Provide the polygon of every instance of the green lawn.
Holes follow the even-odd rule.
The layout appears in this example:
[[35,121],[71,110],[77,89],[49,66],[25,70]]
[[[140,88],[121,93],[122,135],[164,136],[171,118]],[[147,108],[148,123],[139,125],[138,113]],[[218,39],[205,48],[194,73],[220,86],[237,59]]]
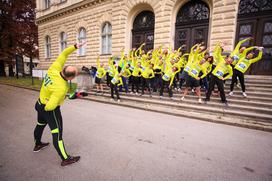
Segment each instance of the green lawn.
[[[15,77],[0,77],[0,83],[4,83],[9,84],[20,86],[32,88],[36,89],[40,89],[42,82],[43,81],[37,78],[33,78],[33,86],[32,83],[31,77],[19,77],[18,79]],[[77,84],[73,83],[71,85],[71,90],[69,90],[69,93],[74,92],[76,90],[77,86]]]

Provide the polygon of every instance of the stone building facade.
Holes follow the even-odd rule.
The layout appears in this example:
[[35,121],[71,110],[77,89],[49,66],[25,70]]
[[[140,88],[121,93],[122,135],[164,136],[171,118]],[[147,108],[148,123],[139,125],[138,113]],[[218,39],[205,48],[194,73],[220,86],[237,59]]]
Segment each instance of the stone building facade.
[[[178,0],[49,0],[37,0],[37,20],[39,35],[39,41],[40,69],[46,69],[54,61],[60,52],[63,46],[72,44],[81,38],[87,40],[87,45],[85,51],[72,54],[67,63],[75,65],[79,67],[83,65],[88,66],[95,65],[96,58],[99,54],[101,60],[107,62],[109,56],[118,56],[123,47],[126,53],[132,48],[143,42],[150,44],[150,48],[154,48],[160,46],[177,48],[180,44],[185,43],[189,46],[193,43],[203,41],[209,47],[213,48],[217,41],[223,41],[226,45],[224,50],[229,51],[233,49],[238,39],[250,36],[259,36],[259,40],[255,39],[251,44],[256,44],[260,46],[265,46],[265,55],[266,59],[271,59],[272,49],[272,3],[268,0]],[[255,71],[254,74],[271,74],[272,66],[272,61],[265,60]],[[249,22],[257,16],[264,20],[258,24],[257,20],[253,22]],[[257,35],[259,31],[264,32],[260,35]],[[259,30],[256,28],[263,27]]]

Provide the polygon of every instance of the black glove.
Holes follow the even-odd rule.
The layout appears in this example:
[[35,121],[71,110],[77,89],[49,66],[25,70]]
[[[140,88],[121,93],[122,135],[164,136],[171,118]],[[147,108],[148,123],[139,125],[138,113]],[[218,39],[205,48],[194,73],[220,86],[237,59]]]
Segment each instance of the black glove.
[[75,99],[83,97],[88,96],[88,93],[84,92],[75,92],[69,95],[69,99]]
[[84,71],[89,74],[90,73],[90,69],[84,66],[82,67],[82,71]]

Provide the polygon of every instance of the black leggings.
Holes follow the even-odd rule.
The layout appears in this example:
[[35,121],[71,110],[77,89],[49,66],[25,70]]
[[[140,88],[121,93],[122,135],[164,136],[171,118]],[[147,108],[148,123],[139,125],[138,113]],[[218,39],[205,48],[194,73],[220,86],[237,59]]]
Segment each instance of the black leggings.
[[114,91],[116,95],[118,100],[119,98],[120,100],[118,88],[117,84],[114,84],[110,83],[111,93],[111,98],[114,98]]
[[233,73],[232,80],[230,87],[230,91],[234,91],[233,90],[235,82],[237,85],[237,78],[238,76],[241,85],[242,91],[245,92],[244,76],[245,75],[241,72],[235,69],[234,69]]
[[54,109],[55,110],[49,111],[45,111],[44,109],[45,105],[41,104],[42,103],[38,100],[36,103],[35,108],[38,114],[38,118],[36,128],[35,126],[34,134],[35,144],[37,145],[41,143],[41,139],[43,132],[43,131],[47,124],[48,124],[52,134],[53,140],[53,144],[55,148],[62,160],[66,159],[68,158],[68,154],[66,152],[62,138],[63,126],[61,113],[60,108],[59,106]]
[[149,94],[151,94],[150,83],[150,79],[144,78],[142,76],[142,94],[144,94],[144,91],[146,87],[147,87],[147,88],[149,92]]
[[212,74],[211,73],[211,78],[209,83],[209,87],[208,91],[206,95],[206,99],[209,100],[210,100],[210,97],[212,92],[214,88],[215,83],[216,84],[220,92],[221,101],[224,102],[226,102],[226,99],[224,89],[224,81],[219,79],[219,78],[215,76]]
[[138,93],[139,92],[139,88],[140,80],[141,77],[137,77],[133,76],[132,79],[132,92],[134,92],[134,88],[136,85],[136,92]]
[[173,95],[172,90],[172,86],[169,87],[170,81],[166,81],[162,80],[162,86],[160,92],[160,96],[162,96],[163,95],[164,87],[167,87],[168,91],[169,97],[172,97]]

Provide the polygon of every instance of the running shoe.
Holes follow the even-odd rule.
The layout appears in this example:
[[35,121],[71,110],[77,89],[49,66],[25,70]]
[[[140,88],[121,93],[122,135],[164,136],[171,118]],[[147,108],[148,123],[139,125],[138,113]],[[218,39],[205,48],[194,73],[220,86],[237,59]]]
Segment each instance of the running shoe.
[[65,166],[78,162],[80,160],[80,156],[67,156],[69,157],[61,162],[61,166]]
[[44,149],[50,145],[50,143],[44,143],[40,142],[42,143],[35,145],[34,150],[33,148],[33,152],[38,152],[42,150],[43,149]]

